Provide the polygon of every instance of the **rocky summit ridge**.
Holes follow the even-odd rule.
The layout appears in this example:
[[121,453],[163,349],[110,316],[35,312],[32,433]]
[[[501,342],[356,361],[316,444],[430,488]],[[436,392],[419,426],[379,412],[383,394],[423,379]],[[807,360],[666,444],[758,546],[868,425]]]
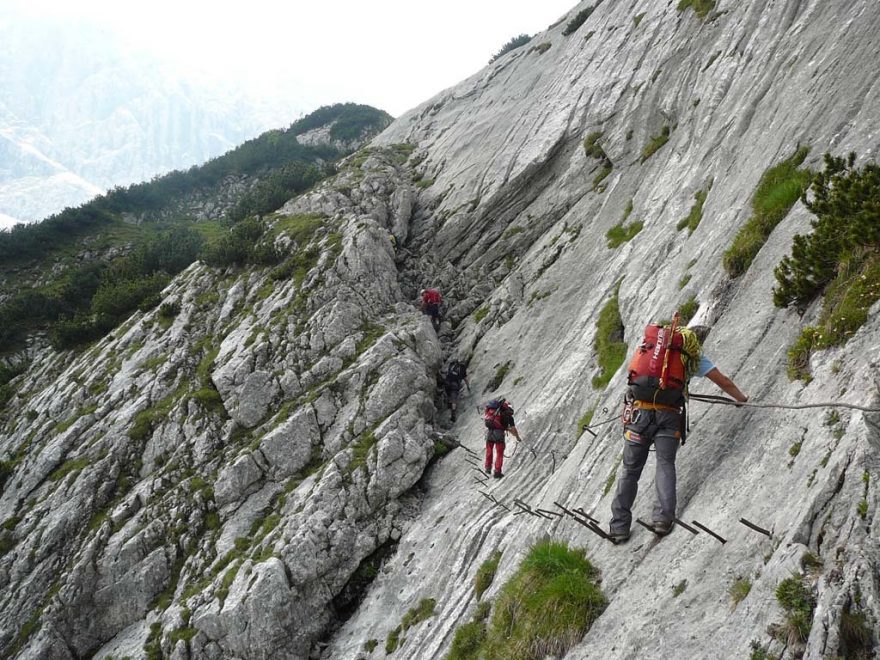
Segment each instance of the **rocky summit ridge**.
[[[565,657],[587,658],[808,657],[849,657],[854,616],[869,633],[861,652],[871,653],[880,619],[876,485],[880,479],[880,415],[856,410],[734,408],[691,403],[691,437],[679,453],[679,517],[700,523],[723,539],[678,528],[661,542],[637,526],[629,544],[615,547],[569,517],[517,515],[512,499],[546,510],[575,509],[606,523],[621,449],[617,423],[579,431],[588,410],[596,423],[614,418],[626,380],[623,368],[597,387],[597,319],[615,298],[626,345],[635,346],[644,325],[689,303],[712,328],[705,352],[756,401],[794,406],[833,401],[880,408],[880,323],[875,302],[863,324],[844,345],[811,354],[811,381],[788,380],[786,351],[822,312],[819,300],[800,313],[773,307],[774,268],[813,217],[800,201],[778,224],[744,273],[733,279],[722,267],[723,255],[748,217],[762,174],[807,145],[806,166],[820,170],[823,152],[876,158],[876,39],[880,9],[872,2],[830,3],[813,0],[620,3],[580,3],[556,25],[398,119],[330,179],[291,201],[268,221],[274,242],[290,256],[282,267],[217,270],[196,263],[173,280],[162,296],[181,310],[171,319],[142,312],[83,353],[39,351],[18,381],[0,431],[0,456],[7,467],[0,503],[0,649],[8,657],[335,658],[438,658],[447,655],[457,628],[477,610],[474,573],[498,550],[502,560],[482,599],[495,599],[533,542],[546,536],[583,548],[599,571],[608,606]],[[498,393],[513,401],[525,443],[511,452],[504,480],[483,485],[470,464],[482,448],[483,427],[472,407]],[[805,642],[767,631],[786,618],[775,591],[791,575],[803,576],[815,601]],[[469,359],[472,390],[455,425],[438,406],[435,375],[451,355]],[[431,283],[447,297],[446,320],[438,334],[417,310],[417,292]],[[633,514],[649,519],[654,476],[650,461]],[[634,238],[609,247],[608,230],[638,224]],[[700,193],[702,216],[693,228],[679,227]],[[742,598],[731,599],[737,581],[750,585]],[[738,522],[742,517],[766,529],[769,537]]]

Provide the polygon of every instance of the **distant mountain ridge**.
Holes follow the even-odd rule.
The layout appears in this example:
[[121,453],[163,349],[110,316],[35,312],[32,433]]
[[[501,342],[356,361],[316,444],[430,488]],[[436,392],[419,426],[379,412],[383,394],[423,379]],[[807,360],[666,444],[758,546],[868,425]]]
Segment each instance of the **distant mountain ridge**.
[[93,24],[5,21],[0,13],[0,226],[7,226],[13,221],[36,221],[66,207],[77,205],[114,186],[131,184],[173,170],[201,163],[268,129],[288,124],[310,104],[307,98],[299,99],[294,103],[259,98],[241,89],[223,89],[186,80],[160,63],[130,52],[110,35]]

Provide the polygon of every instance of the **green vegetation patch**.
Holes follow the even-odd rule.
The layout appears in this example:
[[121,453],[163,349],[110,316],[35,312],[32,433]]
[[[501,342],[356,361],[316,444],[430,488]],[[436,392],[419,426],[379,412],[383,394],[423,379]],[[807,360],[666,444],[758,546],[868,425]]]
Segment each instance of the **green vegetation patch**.
[[680,323],[682,325],[686,325],[692,319],[699,307],[699,304],[694,295],[679,307]]
[[604,486],[602,496],[606,496],[612,489],[616,481],[617,472],[622,459],[622,454],[619,454],[614,463]]
[[592,420],[595,410],[595,406],[586,411],[577,422],[576,438],[580,438],[590,424]]
[[677,11],[684,11],[689,8],[692,8],[699,19],[701,20],[705,19],[709,12],[713,10],[716,4],[716,0],[679,0],[677,7]]
[[607,247],[611,250],[631,240],[641,231],[644,225],[643,221],[636,221],[626,224],[622,221],[609,229],[606,233]]
[[365,467],[370,451],[377,444],[377,439],[373,430],[368,430],[361,434],[360,438],[351,446],[352,450],[352,459],[348,470],[353,471],[361,467]]
[[627,347],[623,340],[624,330],[619,310],[618,299],[620,283],[618,283],[611,298],[605,305],[601,311],[597,323],[597,330],[594,345],[600,369],[600,373],[593,377],[592,386],[596,389],[601,389],[606,386],[614,374],[625,360]]
[[723,265],[730,276],[735,278],[745,273],[771,233],[809,186],[812,176],[808,169],[799,169],[809,152],[809,147],[801,147],[789,158],[770,168],[764,173],[752,198],[752,216],[738,232],[731,246],[723,255]]
[[706,190],[700,190],[695,193],[695,202],[691,208],[687,216],[682,219],[677,225],[678,230],[688,229],[688,233],[691,234],[696,230],[702,218],[703,208],[704,204],[713,184],[711,182]]
[[281,217],[275,223],[272,228],[272,232],[273,236],[285,234],[301,248],[310,242],[316,234],[326,223],[326,216],[322,214],[296,214],[294,215]]
[[[468,646],[472,653],[458,657],[480,657],[513,658],[520,660],[539,660],[547,656],[562,657],[581,640],[592,624],[605,609],[607,602],[598,585],[598,572],[587,559],[583,549],[572,549],[563,543],[544,540],[533,546],[515,574],[502,588],[486,636],[480,642],[478,633],[470,635]],[[479,641],[478,651],[472,650]]]
[[796,641],[802,643],[806,641],[810,633],[815,602],[814,596],[802,577],[795,575],[780,582],[775,591],[776,598],[785,612],[786,625],[784,630],[783,639]]
[[512,38],[502,46],[500,50],[493,55],[489,62],[491,64],[504,55],[529,43],[532,37],[527,34],[521,34]]
[[406,641],[402,636],[408,629],[424,621],[433,616],[435,612],[436,600],[431,598],[425,598],[407,612],[398,626],[390,632],[386,640],[385,650],[387,654],[391,654],[401,645]]
[[502,384],[508,373],[512,370],[514,365],[512,361],[507,361],[497,367],[495,374],[486,387],[484,391],[493,391],[498,389]]
[[812,234],[795,236],[791,255],[784,258],[775,270],[777,285],[773,293],[774,304],[780,307],[794,307],[802,312],[820,293],[824,295],[819,321],[816,326],[805,328],[796,344],[789,350],[789,376],[808,379],[808,362],[811,351],[842,345],[866,322],[870,307],[880,298],[880,212],[876,200],[880,194],[880,167],[872,163],[860,169],[854,169],[855,154],[850,153],[846,160],[825,154],[825,169],[813,178],[810,199],[806,199],[806,207],[816,216],[812,223]]
[[543,42],[529,49],[529,53],[533,52],[537,52],[539,55],[543,55],[546,51],[550,49],[552,45],[550,42]]
[[489,305],[483,305],[483,306],[474,311],[473,315],[472,315],[476,323],[480,323],[488,314],[490,310]]
[[90,464],[89,458],[70,459],[66,461],[49,475],[49,480],[55,482],[59,481],[71,473],[80,471]]
[[561,33],[565,36],[572,34],[578,30],[594,11],[595,7],[589,7],[579,11],[566,26]]
[[732,584],[729,590],[729,594],[735,607],[737,605],[749,595],[752,586],[751,581],[747,578],[738,577]]
[[655,136],[653,136],[643,149],[640,162],[643,163],[646,161],[669,141],[671,129],[668,125],[664,125],[659,134]]
[[687,585],[687,580],[683,579],[682,581],[674,586],[672,590],[673,593],[673,597],[677,597],[681,595],[686,589]]
[[486,638],[487,630],[486,622],[491,610],[490,602],[480,602],[477,607],[471,621],[458,627],[456,630],[450,650],[446,660],[478,660],[482,646]]
[[477,599],[479,600],[484,592],[490,587],[493,581],[502,555],[502,551],[494,551],[490,557],[482,563],[475,574],[474,583],[474,588]]

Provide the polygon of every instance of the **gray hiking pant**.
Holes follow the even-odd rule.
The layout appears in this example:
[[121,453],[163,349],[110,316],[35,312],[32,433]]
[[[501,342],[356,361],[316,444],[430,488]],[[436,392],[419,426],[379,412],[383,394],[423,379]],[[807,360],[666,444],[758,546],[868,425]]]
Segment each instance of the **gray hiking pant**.
[[611,533],[629,532],[632,522],[632,506],[638,491],[638,482],[648,457],[651,444],[655,444],[657,461],[655,479],[657,501],[654,508],[652,522],[671,522],[675,519],[676,499],[676,482],[675,459],[679,443],[681,415],[672,411],[640,409],[634,422],[625,426],[625,442],[622,464],[618,474],[616,494],[612,503],[612,518],[609,529]]

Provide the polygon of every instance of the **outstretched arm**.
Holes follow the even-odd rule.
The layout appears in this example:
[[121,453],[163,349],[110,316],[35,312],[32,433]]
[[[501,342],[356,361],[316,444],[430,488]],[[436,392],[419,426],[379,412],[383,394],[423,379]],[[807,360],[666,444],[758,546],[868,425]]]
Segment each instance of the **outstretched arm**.
[[521,441],[521,439],[517,429],[514,425],[506,429],[519,441]]
[[705,375],[709,379],[725,392],[739,402],[744,402],[748,401],[748,397],[742,392],[732,380],[721,372],[718,368],[713,368]]

